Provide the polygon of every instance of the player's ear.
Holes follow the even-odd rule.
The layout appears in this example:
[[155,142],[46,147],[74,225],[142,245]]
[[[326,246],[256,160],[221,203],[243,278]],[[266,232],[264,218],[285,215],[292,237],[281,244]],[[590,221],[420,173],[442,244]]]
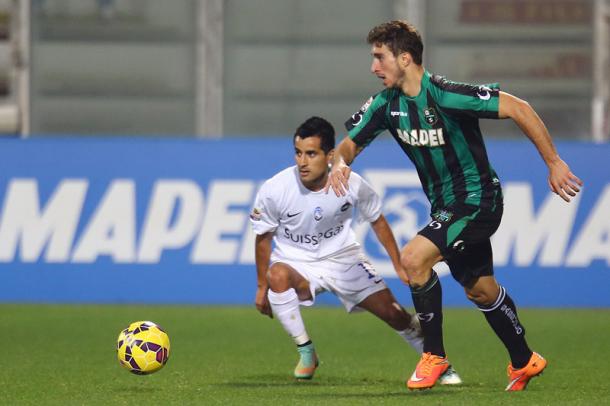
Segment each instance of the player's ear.
[[412,57],[410,53],[408,52],[404,52],[400,54],[399,58],[401,66],[403,69],[407,67],[412,61]]

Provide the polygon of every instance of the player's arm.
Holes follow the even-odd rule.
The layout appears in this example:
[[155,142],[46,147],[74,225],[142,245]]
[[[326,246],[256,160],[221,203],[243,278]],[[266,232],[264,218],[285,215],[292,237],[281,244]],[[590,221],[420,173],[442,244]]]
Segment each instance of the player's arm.
[[579,187],[584,183],[576,176],[571,171],[568,165],[561,159],[556,150],[549,133],[546,127],[540,118],[531,106],[525,101],[505,92],[500,92],[499,99],[499,107],[498,112],[499,118],[511,118],[534,144],[549,169],[548,183],[551,190],[567,202],[580,191]]
[[257,291],[255,301],[255,305],[259,312],[272,318],[273,318],[272,312],[267,298],[268,286],[267,275],[272,248],[272,241],[273,233],[269,232],[261,235],[256,235],[255,244],[255,260],[257,272]]
[[371,223],[371,225],[378,239],[383,246],[391,260],[391,261],[396,272],[399,277],[404,283],[409,284],[408,278],[400,263],[400,252],[392,231],[383,214],[381,214],[377,219]]
[[331,187],[337,196],[345,196],[348,189],[348,182],[351,171],[350,165],[362,148],[357,146],[357,144],[347,135],[334,150],[333,161],[325,188],[326,193]]

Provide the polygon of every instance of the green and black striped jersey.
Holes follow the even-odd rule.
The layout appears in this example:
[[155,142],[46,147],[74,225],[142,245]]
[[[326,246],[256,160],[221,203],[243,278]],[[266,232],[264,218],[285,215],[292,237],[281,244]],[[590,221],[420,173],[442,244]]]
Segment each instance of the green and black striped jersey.
[[345,124],[350,138],[360,147],[365,147],[378,135],[385,130],[389,131],[414,164],[425,192],[432,205],[433,211],[456,202],[478,205],[494,204],[501,195],[499,180],[489,161],[478,122],[479,118],[498,118],[499,92],[498,84],[475,85],[453,82],[425,71],[422,80],[420,93],[415,97],[408,97],[399,88],[386,89],[371,98]]

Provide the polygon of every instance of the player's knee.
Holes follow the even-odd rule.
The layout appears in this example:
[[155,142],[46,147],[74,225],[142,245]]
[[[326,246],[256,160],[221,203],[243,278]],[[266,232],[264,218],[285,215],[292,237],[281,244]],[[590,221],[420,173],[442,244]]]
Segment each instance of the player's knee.
[[424,258],[418,253],[414,250],[407,248],[401,252],[400,261],[401,265],[406,272],[410,279],[416,278],[422,274],[427,271],[425,264]]
[[483,291],[467,291],[466,294],[467,298],[477,306],[488,306],[494,303],[496,298],[492,295],[487,292]]
[[268,271],[267,276],[270,287],[275,290],[274,287],[283,287],[289,285],[290,279],[290,274],[289,270],[283,267],[279,266],[272,266]]
[[485,281],[479,280],[475,285],[471,286],[465,288],[465,292],[468,299],[478,306],[488,306],[493,305],[500,293],[500,288],[495,279],[489,279]]

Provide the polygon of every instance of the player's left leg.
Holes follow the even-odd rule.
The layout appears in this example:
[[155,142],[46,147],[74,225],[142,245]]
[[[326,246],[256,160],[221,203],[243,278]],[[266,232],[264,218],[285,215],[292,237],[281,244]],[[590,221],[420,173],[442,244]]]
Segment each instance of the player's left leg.
[[464,287],[468,298],[475,303],[485,316],[486,320],[505,346],[510,356],[511,361],[508,367],[509,384],[505,390],[509,391],[519,391],[525,389],[531,378],[541,374],[547,363],[545,359],[530,349],[525,338],[525,329],[518,318],[516,305],[503,287],[499,285],[493,276],[478,277],[471,285]]

